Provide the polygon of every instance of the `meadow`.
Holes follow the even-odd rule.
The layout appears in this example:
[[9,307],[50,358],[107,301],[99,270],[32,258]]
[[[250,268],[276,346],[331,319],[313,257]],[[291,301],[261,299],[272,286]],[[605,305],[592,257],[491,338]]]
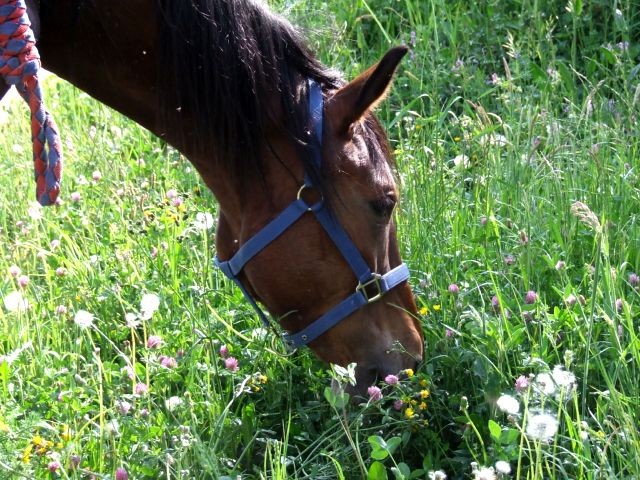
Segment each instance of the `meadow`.
[[53,75],[46,79],[46,99],[63,135],[67,157],[61,205],[43,210],[35,204],[27,107],[16,99],[0,103],[0,429],[0,479],[357,479],[640,479],[640,79],[640,7],[635,0],[556,0],[468,2],[464,0],[273,0],[270,4],[307,32],[310,44],[323,61],[351,78],[377,60],[390,45],[404,43],[413,48],[398,72],[393,90],[377,112],[390,134],[402,196],[396,215],[404,261],[408,262],[425,337],[425,361],[415,370],[383,381],[358,406],[329,384],[346,385],[350,370],[320,363],[305,349],[289,357],[232,284],[213,267],[216,202],[185,158],[146,131]]

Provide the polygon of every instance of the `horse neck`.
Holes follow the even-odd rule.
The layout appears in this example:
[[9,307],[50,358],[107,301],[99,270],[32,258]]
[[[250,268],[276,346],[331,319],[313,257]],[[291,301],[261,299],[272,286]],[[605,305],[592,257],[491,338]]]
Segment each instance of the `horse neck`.
[[[159,91],[159,75],[173,75],[173,72],[161,71],[157,21],[156,2],[152,0],[129,2],[79,2],[72,0],[58,0],[41,2],[40,15],[41,32],[38,44],[45,68],[56,74],[103,103],[113,108],[165,140],[186,156],[194,165],[219,201],[228,218],[238,218],[244,201],[237,187],[229,183],[227,172],[211,157],[216,150],[213,144],[208,154],[201,151],[193,151],[189,137],[196,131],[190,119],[181,113],[179,107],[175,111],[161,112],[160,105],[168,103],[165,97],[161,103],[159,96],[172,93]],[[265,149],[265,156],[271,156],[270,149]],[[266,171],[266,175],[274,176],[274,172]]]

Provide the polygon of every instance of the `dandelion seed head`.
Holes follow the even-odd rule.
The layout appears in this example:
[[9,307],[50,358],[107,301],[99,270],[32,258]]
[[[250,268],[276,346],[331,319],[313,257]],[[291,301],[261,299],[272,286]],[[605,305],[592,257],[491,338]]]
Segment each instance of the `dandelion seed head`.
[[13,291],[6,295],[3,300],[5,309],[9,312],[19,312],[26,311],[29,307],[29,303],[27,299],[23,297],[22,293],[18,291]]
[[158,309],[160,305],[160,301],[159,297],[155,294],[151,293],[147,293],[141,298],[140,304],[141,318],[145,320],[149,320]]
[[83,329],[88,328],[92,328],[94,320],[94,315],[89,312],[85,310],[78,310],[74,316],[74,323],[79,327]]
[[502,475],[509,475],[511,472],[511,468],[510,463],[502,460],[495,462],[495,468],[496,472]]
[[428,472],[428,476],[429,480],[446,480],[447,476],[445,472],[441,470],[437,470],[435,471],[430,471]]
[[514,396],[506,395],[501,395],[498,399],[496,404],[499,410],[507,414],[512,415],[516,415],[519,411],[520,407],[520,403]]
[[537,391],[547,396],[555,394],[555,384],[553,379],[551,375],[547,373],[539,373],[535,378],[534,386]]
[[544,442],[548,442],[552,440],[558,429],[559,424],[555,417],[547,413],[541,413],[539,414],[531,414],[529,415],[526,427],[526,433],[530,438]]
[[168,411],[173,411],[183,403],[183,401],[180,397],[174,396],[172,396],[165,401],[165,405]]

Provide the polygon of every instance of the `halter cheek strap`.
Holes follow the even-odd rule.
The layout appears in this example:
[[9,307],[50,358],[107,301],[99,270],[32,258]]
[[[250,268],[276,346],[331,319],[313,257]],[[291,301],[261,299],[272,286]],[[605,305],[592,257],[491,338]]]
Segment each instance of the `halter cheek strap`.
[[[313,184],[308,176],[294,201],[274,219],[241,246],[239,250],[227,261],[222,261],[216,256],[214,260],[223,273],[237,284],[266,326],[271,326],[268,318],[242,283],[238,276],[246,264],[256,255],[271,243],[306,213],[313,214],[346,260],[358,281],[355,291],[301,331],[294,333],[285,333],[282,338],[289,349],[294,350],[311,342],[360,308],[379,299],[386,293],[409,278],[409,269],[404,263],[383,274],[373,273],[353,242],[322,200],[312,205],[307,204],[302,195],[304,188],[312,188]],[[314,143],[312,151],[313,160],[319,171],[322,160],[323,97],[321,87],[315,82],[309,79],[309,105],[313,129],[312,139]]]

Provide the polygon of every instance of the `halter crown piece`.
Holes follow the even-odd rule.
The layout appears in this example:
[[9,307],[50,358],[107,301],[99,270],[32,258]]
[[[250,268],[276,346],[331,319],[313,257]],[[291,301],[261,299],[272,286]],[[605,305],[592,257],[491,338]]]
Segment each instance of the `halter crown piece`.
[[[243,244],[229,260],[222,261],[216,256],[214,261],[224,274],[236,283],[265,325],[269,327],[270,323],[266,315],[260,308],[238,276],[249,261],[306,213],[313,214],[341,253],[353,272],[358,282],[353,293],[302,330],[296,333],[284,333],[283,341],[290,350],[294,350],[311,342],[360,308],[381,298],[384,294],[409,278],[409,271],[407,265],[403,263],[384,274],[373,273],[353,242],[322,200],[312,205],[308,205],[301,195],[304,189],[314,187],[310,177],[306,175],[304,183],[299,190],[297,198],[274,219]],[[312,159],[319,172],[322,160],[323,94],[320,86],[314,80],[309,80],[309,106],[312,124]]]
[[59,135],[53,118],[44,108],[38,74],[41,64],[39,54],[35,45],[35,37],[27,13],[25,0],[0,0],[0,74],[6,83],[15,86],[20,94],[29,105],[31,113],[31,123],[36,189],[36,198],[41,205],[47,206],[55,203],[59,193],[62,168],[62,149]]

